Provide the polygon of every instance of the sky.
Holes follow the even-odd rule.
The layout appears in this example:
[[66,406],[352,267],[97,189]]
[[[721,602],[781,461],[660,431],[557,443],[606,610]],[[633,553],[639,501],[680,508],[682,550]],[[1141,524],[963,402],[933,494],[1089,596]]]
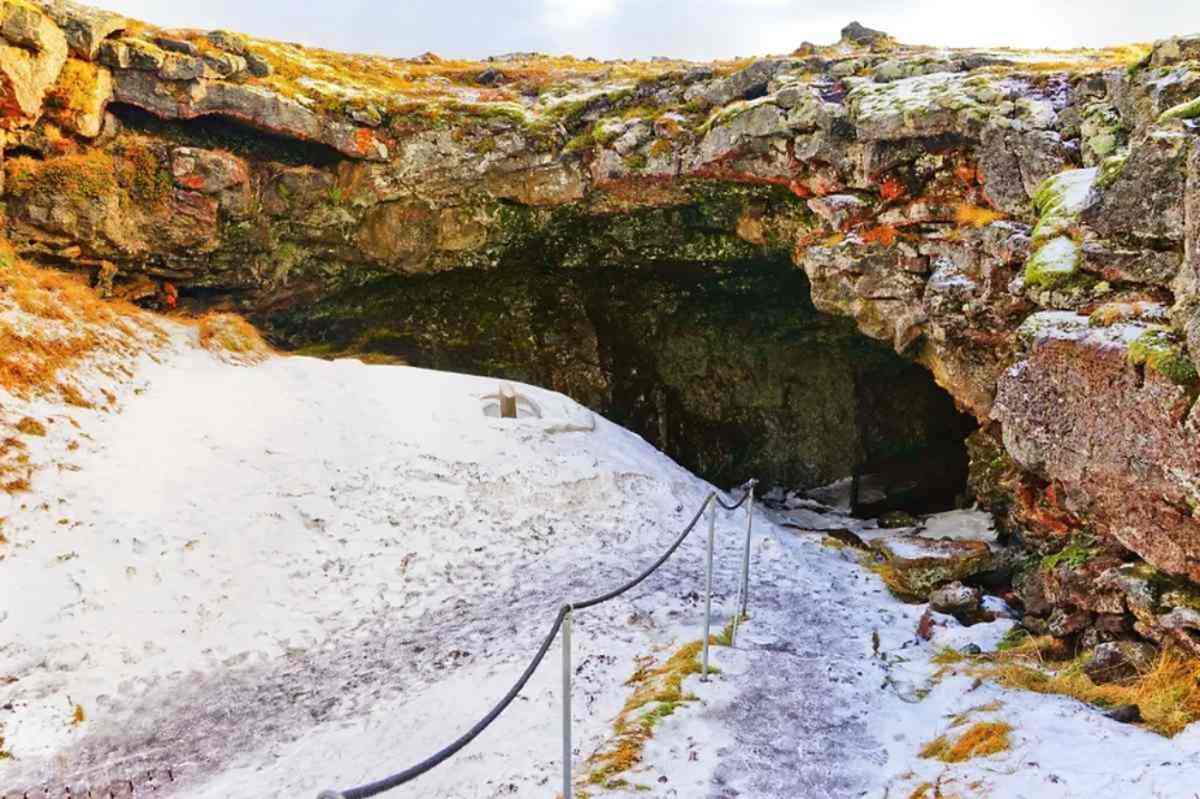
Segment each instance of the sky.
[[908,43],[964,46],[1077,47],[1139,42],[1200,31],[1200,17],[1193,0],[1005,0],[995,3],[966,0],[567,0],[213,0],[89,0],[93,3],[164,27],[229,28],[261,37],[304,43],[337,50],[409,57],[429,50],[447,58],[475,58],[518,50],[605,58],[644,58],[666,56],[704,60],[793,51],[803,40],[823,44],[837,40],[839,29],[852,19],[887,32]]

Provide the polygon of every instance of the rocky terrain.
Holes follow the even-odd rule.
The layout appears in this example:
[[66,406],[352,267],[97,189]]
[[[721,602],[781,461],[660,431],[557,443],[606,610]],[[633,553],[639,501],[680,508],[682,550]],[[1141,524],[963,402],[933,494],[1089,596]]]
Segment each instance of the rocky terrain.
[[479,63],[341,55],[222,31],[164,30],[61,0],[0,2],[5,232],[22,257],[83,272],[102,291],[149,305],[240,309],[279,345],[324,354],[354,353],[525,379],[563,391],[641,433],[694,470],[729,483],[752,472],[790,485],[815,485],[869,462],[969,436],[970,489],[1019,547],[970,571],[1011,575],[1029,628],[1089,644],[1136,635],[1200,649],[1200,378],[1200,36],[1180,36],[1142,47],[1066,52],[948,50],[906,45],[854,24],[834,46],[801,45],[790,55],[724,63],[601,62],[514,53]]

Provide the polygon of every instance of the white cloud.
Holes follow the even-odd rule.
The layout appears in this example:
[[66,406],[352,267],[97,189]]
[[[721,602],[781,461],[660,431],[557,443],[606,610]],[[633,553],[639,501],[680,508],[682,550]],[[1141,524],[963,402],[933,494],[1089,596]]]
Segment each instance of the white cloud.
[[615,16],[618,10],[618,0],[542,0],[544,22],[549,28],[557,30],[580,30]]

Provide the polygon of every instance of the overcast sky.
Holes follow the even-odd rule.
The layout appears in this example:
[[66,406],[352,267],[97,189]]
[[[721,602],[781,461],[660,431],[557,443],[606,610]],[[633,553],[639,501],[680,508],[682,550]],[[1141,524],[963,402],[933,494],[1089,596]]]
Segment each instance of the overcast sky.
[[202,0],[82,0],[166,27],[230,28],[263,37],[307,43],[332,49],[406,56],[430,50],[445,57],[479,57],[516,50],[608,58],[628,58],[661,55],[700,59],[789,52],[804,40],[825,44],[836,39],[838,30],[852,18],[911,43],[987,46],[995,45],[1073,47],[1135,42],[1200,31],[1200,2],[1192,0],[1010,0],[991,2],[963,0]]

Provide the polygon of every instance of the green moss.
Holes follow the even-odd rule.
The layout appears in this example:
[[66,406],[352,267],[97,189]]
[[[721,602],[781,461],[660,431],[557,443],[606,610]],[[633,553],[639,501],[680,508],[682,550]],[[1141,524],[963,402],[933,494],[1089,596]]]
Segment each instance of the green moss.
[[1127,358],[1132,365],[1143,365],[1163,375],[1177,384],[1188,386],[1194,385],[1198,379],[1197,369],[1187,353],[1184,345],[1173,332],[1163,329],[1151,329],[1129,344]]
[[996,651],[1004,651],[1014,649],[1018,647],[1030,637],[1030,632],[1023,627],[1015,625],[1008,630],[997,644]]
[[648,159],[644,153],[634,152],[624,157],[625,164],[631,169],[637,171],[644,169],[647,165]]
[[1078,534],[1073,536],[1069,544],[1058,552],[1047,556],[1042,559],[1042,567],[1048,570],[1052,570],[1064,565],[1073,570],[1078,568],[1096,555],[1095,539],[1091,536],[1086,534]]
[[1127,77],[1131,79],[1135,77],[1138,72],[1149,66],[1151,62],[1152,50],[1148,50],[1141,58],[1128,65],[1125,71]]
[[1157,120],[1159,124],[1175,119],[1185,120],[1200,117],[1200,97],[1196,97],[1191,100],[1181,103],[1163,112]]
[[1100,164],[1098,174],[1094,185],[1098,189],[1105,189],[1111,186],[1119,179],[1123,172],[1128,158],[1128,153],[1123,153],[1105,158]]
[[1024,272],[1024,286],[1046,290],[1089,290],[1096,282],[1094,277],[1082,272],[1079,268],[1082,258],[1081,250],[1078,244],[1068,236],[1058,236],[1040,245],[1026,264]]
[[116,166],[111,156],[103,150],[91,150],[85,154],[64,156],[40,162],[30,158],[11,159],[6,165],[7,180],[6,185],[7,195],[17,198],[34,195],[65,196],[76,200],[97,201],[109,199],[120,192],[116,177]]

